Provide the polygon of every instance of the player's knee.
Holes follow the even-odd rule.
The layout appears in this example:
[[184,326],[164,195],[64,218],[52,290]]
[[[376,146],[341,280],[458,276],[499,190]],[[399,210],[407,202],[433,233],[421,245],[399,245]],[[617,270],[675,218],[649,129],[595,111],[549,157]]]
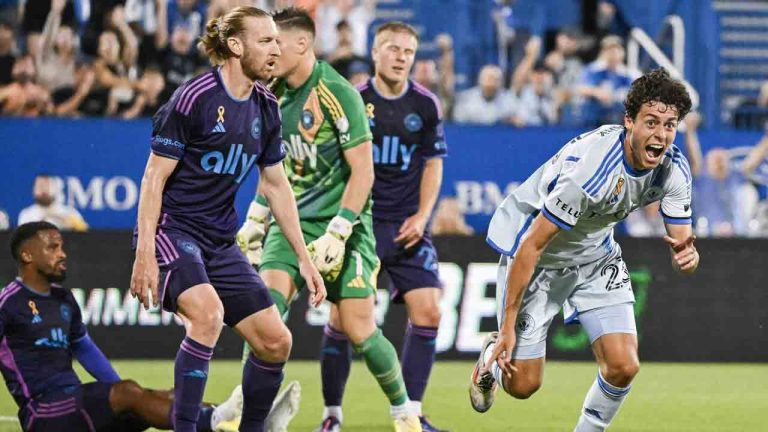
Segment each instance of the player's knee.
[[612,364],[608,364],[604,373],[605,374],[604,379],[614,386],[623,387],[628,386],[632,381],[639,371],[640,367],[639,361],[635,359],[629,359],[618,363]]
[[441,319],[441,312],[439,306],[435,304],[429,307],[425,308],[422,314],[422,318],[425,322],[425,326],[434,327],[438,327]]
[[505,376],[505,384],[503,387],[508,394],[517,399],[528,399],[541,388],[541,381],[537,379],[513,379],[511,383]]
[[124,380],[113,384],[111,392],[111,403],[112,407],[116,412],[120,412],[133,409],[138,401],[142,400],[144,390],[135,380]]
[[219,304],[198,312],[195,316],[189,318],[196,334],[198,334],[205,338],[211,338],[216,339],[221,332],[223,327],[223,320],[224,314],[223,307],[219,302]]
[[280,362],[286,361],[289,357],[292,345],[292,336],[290,332],[287,328],[283,328],[282,330],[267,338],[263,341],[265,353],[271,361]]

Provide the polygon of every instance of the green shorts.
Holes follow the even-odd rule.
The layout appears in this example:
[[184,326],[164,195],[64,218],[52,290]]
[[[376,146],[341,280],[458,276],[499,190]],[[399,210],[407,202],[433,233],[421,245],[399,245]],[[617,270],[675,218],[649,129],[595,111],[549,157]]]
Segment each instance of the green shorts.
[[[341,273],[334,282],[325,281],[329,301],[336,303],[343,298],[365,298],[376,294],[377,280],[380,264],[377,256],[371,215],[360,215],[360,222],[355,225],[351,236],[346,243],[344,261]],[[260,271],[271,269],[286,271],[293,279],[299,291],[304,288],[305,282],[299,273],[297,257],[279,226],[275,223],[270,226],[264,246]],[[324,234],[329,220],[313,220],[300,222],[306,245]]]

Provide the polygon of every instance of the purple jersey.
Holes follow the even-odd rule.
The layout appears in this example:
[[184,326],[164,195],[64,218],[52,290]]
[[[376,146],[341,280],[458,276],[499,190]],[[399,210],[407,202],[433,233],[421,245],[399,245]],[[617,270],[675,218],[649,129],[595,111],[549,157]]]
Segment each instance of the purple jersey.
[[179,160],[179,164],[167,181],[163,194],[162,207],[164,226],[174,228],[218,242],[232,242],[239,224],[234,205],[235,194],[243,180],[255,165],[263,167],[280,163],[286,154],[281,142],[281,126],[280,113],[275,96],[261,84],[256,83],[250,96],[242,100],[235,99],[229,94],[222,81],[218,67],[187,82],[178,88],[168,102],[159,109],[153,119],[152,152],[160,156]]
[[72,344],[87,336],[87,331],[82,321],[80,309],[70,291],[54,284],[48,295],[39,294],[26,287],[17,279],[5,287],[0,294],[0,366],[7,388],[19,406],[23,406],[29,399],[47,392],[74,385],[80,385],[80,381],[72,367],[72,352],[70,348]]
[[373,219],[393,221],[401,221],[416,213],[419,205],[421,179],[426,159],[445,156],[447,151],[442,122],[442,113],[438,98],[424,87],[410,80],[403,95],[397,98],[386,98],[379,94],[371,81],[361,84],[358,88],[366,105],[366,111],[373,134],[373,157],[375,172],[375,182],[373,188]]

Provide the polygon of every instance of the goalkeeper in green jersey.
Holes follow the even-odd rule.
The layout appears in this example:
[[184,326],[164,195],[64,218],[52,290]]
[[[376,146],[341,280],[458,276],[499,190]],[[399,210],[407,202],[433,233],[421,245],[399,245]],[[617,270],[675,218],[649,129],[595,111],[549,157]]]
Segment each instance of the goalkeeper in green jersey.
[[[374,312],[378,265],[372,221],[371,193],[374,177],[371,142],[372,138],[362,98],[355,88],[325,62],[317,60],[313,51],[315,27],[311,17],[302,9],[288,8],[272,15],[278,27],[281,53],[274,72],[277,79],[272,88],[279,101],[283,124],[282,137],[288,153],[284,165],[296,198],[304,237],[313,260],[325,280],[329,300],[337,305],[325,330],[337,337],[348,337],[356,353],[363,355],[367,366],[390,401],[396,431],[421,431],[419,418],[411,411],[395,348],[376,326]],[[304,285],[295,255],[279,226],[271,225],[262,250],[263,228],[269,212],[266,201],[258,192],[249,209],[246,222],[238,234],[238,242],[253,264],[257,266],[280,312],[285,315],[291,301]],[[279,396],[268,421],[269,430],[282,430],[296,410],[295,401],[288,410],[279,406],[289,398]],[[342,419],[339,411],[323,413],[322,431],[340,430]]]

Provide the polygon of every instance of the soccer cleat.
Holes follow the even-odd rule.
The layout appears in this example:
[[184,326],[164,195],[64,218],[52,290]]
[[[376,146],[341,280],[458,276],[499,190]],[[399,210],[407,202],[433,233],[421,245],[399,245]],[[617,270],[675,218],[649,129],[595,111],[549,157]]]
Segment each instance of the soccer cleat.
[[394,422],[394,428],[395,432],[422,432],[422,428],[420,420],[418,416],[411,414],[402,414],[395,417]]
[[329,416],[324,419],[320,426],[314,432],[341,432],[341,422],[337,418],[333,416]]
[[447,430],[439,429],[430,423],[426,416],[419,416],[419,418],[423,432],[450,432]]
[[281,393],[276,397],[271,410],[266,420],[266,429],[270,432],[283,432],[287,431],[290,422],[298,412],[300,404],[301,394],[301,387],[298,381],[293,381],[288,383]]
[[485,339],[478,360],[475,365],[471,377],[471,382],[469,390],[471,404],[474,410],[480,413],[488,411],[493,404],[498,385],[490,371],[480,373],[484,364],[484,354],[491,344],[496,342],[498,336],[498,332],[490,332]]
[[242,413],[243,401],[242,387],[239,385],[235,387],[228,399],[219,405],[215,407],[211,422],[211,427],[214,431],[223,432],[234,432],[238,430]]

